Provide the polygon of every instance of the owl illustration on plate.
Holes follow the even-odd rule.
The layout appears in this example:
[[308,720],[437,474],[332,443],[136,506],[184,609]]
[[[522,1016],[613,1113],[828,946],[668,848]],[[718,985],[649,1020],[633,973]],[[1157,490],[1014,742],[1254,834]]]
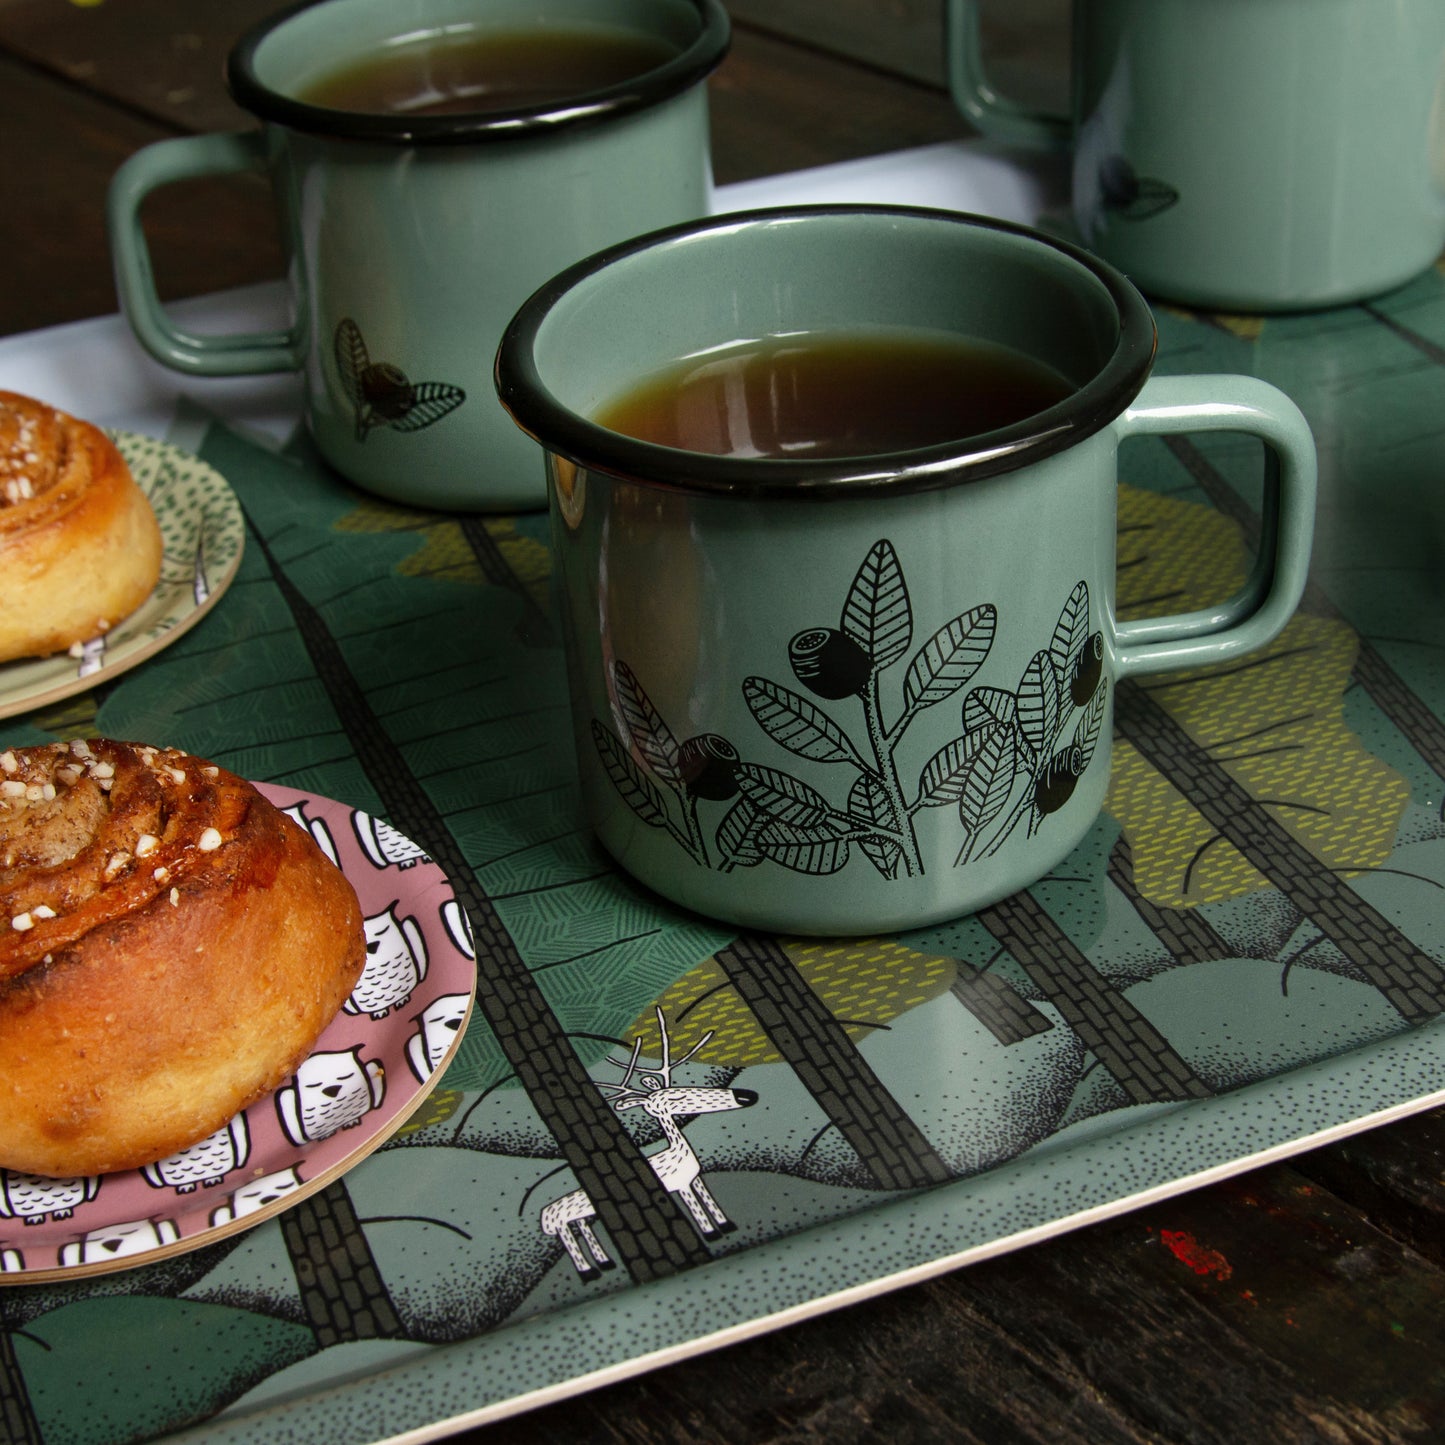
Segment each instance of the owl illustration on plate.
[[303,1183],[298,1170],[292,1167],[244,1183],[231,1194],[227,1202],[216,1207],[210,1215],[212,1227],[219,1226],[255,1214],[271,1205],[295,1195]]
[[364,924],[366,958],[361,975],[342,1008],[349,1014],[368,1014],[377,1021],[405,1003],[426,975],[428,963],[427,949],[420,927],[414,917],[397,918],[394,904],[379,913],[365,917]]
[[104,668],[107,645],[106,638],[103,634],[71,648],[70,655],[77,661],[76,676],[82,678],[93,676]]
[[156,1188],[172,1187],[180,1194],[193,1192],[199,1185],[210,1188],[220,1184],[229,1172],[244,1165],[250,1154],[250,1139],[245,1114],[240,1113],[206,1138],[158,1162],[145,1166],[141,1171],[147,1182]]
[[71,1217],[76,1207],[95,1198],[102,1182],[99,1177],[59,1178],[33,1175],[0,1168],[0,1216],[22,1219],[25,1225],[39,1225],[49,1218],[60,1220]]
[[381,869],[394,865],[402,869],[413,867],[418,863],[431,861],[429,856],[423,849],[385,821],[361,810],[355,810],[353,814],[353,827],[357,838],[368,858],[376,868]]
[[291,1080],[276,1091],[275,1098],[280,1124],[294,1147],[317,1142],[359,1123],[369,1111],[382,1105],[385,1092],[383,1065],[374,1060],[362,1060],[359,1046],[349,1051],[318,1051],[304,1061]]
[[198,538],[194,554],[192,578],[192,593],[194,604],[199,608],[209,600],[211,593],[211,584],[207,569],[205,551],[205,539],[203,535]]
[[281,811],[309,833],[325,855],[334,865],[340,866],[334,840],[327,824],[322,818],[312,819],[306,814],[304,802],[285,807]]
[[115,1224],[89,1232],[82,1239],[64,1244],[59,1252],[59,1263],[65,1267],[104,1262],[117,1258],[147,1253],[155,1249],[178,1242],[180,1236],[176,1224],[168,1219],[146,1220]]
[[442,906],[441,915],[444,926],[449,937],[457,949],[469,959],[475,960],[475,942],[470,920],[460,902],[453,898],[446,901]]
[[460,406],[467,399],[464,389],[442,381],[413,382],[399,366],[389,361],[372,361],[358,324],[349,317],[341,320],[334,335],[334,351],[338,373],[354,412],[356,441],[363,442],[374,428],[385,427],[409,434],[432,425]]
[[441,995],[432,1001],[416,1018],[417,1030],[408,1040],[406,1050],[409,1067],[419,1083],[425,1083],[435,1071],[455,1041],[466,1018],[470,999],[469,993]]

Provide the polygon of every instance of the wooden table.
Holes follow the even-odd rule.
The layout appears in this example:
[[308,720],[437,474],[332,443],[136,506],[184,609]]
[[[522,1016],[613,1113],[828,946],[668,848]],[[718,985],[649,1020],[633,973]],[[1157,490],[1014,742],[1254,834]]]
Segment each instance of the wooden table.
[[[828,1441],[1357,1442],[1445,1439],[1445,1112],[1435,1111],[908,1289],[465,1436],[474,1441]],[[163,136],[243,125],[220,85],[221,56],[236,32],[272,8],[270,0],[95,0],[0,0],[0,157],[7,203],[0,213],[0,334],[16,333],[115,310],[102,218],[106,184],[117,163],[138,147]],[[888,151],[965,133],[942,90],[740,24],[733,53],[712,83],[716,174],[723,182]],[[158,198],[150,215],[158,271],[168,297],[203,293],[280,273],[280,255],[261,183],[207,183]]]

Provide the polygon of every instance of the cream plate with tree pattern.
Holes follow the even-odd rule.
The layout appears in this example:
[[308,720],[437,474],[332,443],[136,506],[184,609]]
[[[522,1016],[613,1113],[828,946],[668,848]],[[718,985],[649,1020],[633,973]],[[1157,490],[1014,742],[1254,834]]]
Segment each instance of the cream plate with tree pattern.
[[199,458],[165,442],[137,434],[117,431],[110,433],[150,501],[160,527],[164,546],[159,583],[141,607],[104,635],[68,652],[42,659],[23,659],[0,665],[0,719],[23,713],[84,691],[135,666],[178,639],[213,607],[230,585],[239,567],[244,543],[244,522],[238,501],[225,479]]

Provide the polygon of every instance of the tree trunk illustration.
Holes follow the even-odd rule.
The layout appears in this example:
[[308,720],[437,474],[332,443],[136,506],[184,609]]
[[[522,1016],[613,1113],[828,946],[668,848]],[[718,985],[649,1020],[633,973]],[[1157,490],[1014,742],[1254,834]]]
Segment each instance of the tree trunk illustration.
[[1368,641],[1361,638],[1354,668],[1354,678],[1440,779],[1445,780],[1445,725]]
[[14,1349],[14,1336],[9,1328],[0,1328],[0,1438],[12,1445],[43,1445],[43,1438]]
[[1136,682],[1124,681],[1116,691],[1115,729],[1187,798],[1193,807],[1331,940],[1409,1023],[1424,1022],[1445,1010],[1445,971],[1348,885],[1320,863],[1287,828],[1196,745],[1186,732]]
[[486,579],[494,585],[507,588],[521,601],[523,610],[516,634],[531,647],[551,647],[557,644],[556,632],[551,620],[505,560],[484,519],[473,514],[460,518],[460,528]]
[[1126,898],[1177,963],[1187,964],[1231,957],[1234,950],[1196,910],[1161,907],[1140,895],[1135,887],[1132,864],[1132,850],[1126,838],[1121,836],[1110,853],[1107,872],[1110,880]]
[[338,1180],[280,1215],[280,1229],[298,1281],[304,1312],[321,1349],[347,1340],[405,1338],[407,1333],[390,1299],[343,1180]]
[[915,1189],[947,1181],[953,1174],[919,1129],[877,1077],[842,1027],[800,976],[775,938],[744,934],[715,957],[772,1042],[882,1187],[893,1189]]
[[1357,303],[1361,310],[1438,366],[1445,367],[1445,347],[1403,323],[1397,318],[1371,302]]
[[446,872],[473,927],[479,982],[477,1002],[514,1070],[610,1235],[620,1263],[638,1283],[705,1262],[712,1257],[680,1210],[660,1187],[648,1160],[598,1092],[440,813],[386,733],[321,616],[280,567],[253,523],[252,527],[310,657],[352,745],[391,822],[422,847]]
[[712,1257],[682,1213],[661,1188],[653,1170],[588,1076],[491,903],[474,888],[466,900],[473,922],[479,974],[478,1002],[511,1064],[611,1238],[618,1259],[638,1284],[706,1262]]
[[977,916],[1057,1008],[1072,1029],[1125,1090],[1132,1101],[1139,1103],[1209,1098],[1211,1092],[1151,1022],[1097,973],[1086,957],[1032,896],[1024,891],[982,909]]
[[1054,1026],[1052,1021],[1019,993],[1004,979],[989,971],[959,972],[951,988],[953,994],[1001,1044],[1010,1045],[1047,1031]]

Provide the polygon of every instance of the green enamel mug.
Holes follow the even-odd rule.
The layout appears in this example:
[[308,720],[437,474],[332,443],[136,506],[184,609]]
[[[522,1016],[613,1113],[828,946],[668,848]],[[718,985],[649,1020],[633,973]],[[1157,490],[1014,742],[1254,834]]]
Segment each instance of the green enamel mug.
[[[143,347],[170,368],[205,377],[296,371],[304,378],[304,417],[323,457],[352,482],[403,504],[464,511],[515,510],[546,505],[535,449],[497,406],[488,371],[502,329],[524,297],[563,266],[624,237],[707,213],[712,196],[705,78],[725,56],[730,34],[727,14],[716,0],[311,0],[265,21],[240,39],[227,60],[232,97],[263,123],[257,132],[180,138],[147,146],[118,169],[109,194],[109,230],[121,307]],[[156,187],[202,175],[247,170],[270,174],[282,218],[294,319],[284,334],[190,335],[172,322],[157,298],[139,210]],[[556,46],[560,39],[588,50],[637,56],[638,69],[576,81],[579,89],[469,110],[389,111],[342,108],[315,87],[352,68],[421,44]]]
[[1041,115],[998,94],[989,80],[980,45],[979,0],[949,0],[949,77],[959,109],[987,135],[1025,144],[1073,148],[1072,215],[1080,239],[1153,296],[1228,311],[1274,311],[1339,304],[1374,295],[1407,281],[1436,260],[1445,244],[1445,4],[1431,0],[1074,0],[1071,115]]
[[[495,371],[502,404],[546,452],[554,559],[584,806],[604,847],[634,877],[677,904],[745,927],[813,934],[868,934],[964,914],[1038,880],[1076,845],[1099,814],[1108,781],[1114,692],[1126,678],[1234,659],[1275,637],[1295,608],[1306,578],[1314,518],[1315,450],[1307,424],[1288,397],[1256,379],[1234,376],[1150,377],[1156,334],[1148,305],[1125,277],[1084,250],[1027,228],[946,211],[823,206],[722,216],[622,244],[565,271],[526,302],[503,335]],[[738,420],[793,394],[785,378],[729,380],[709,398],[674,408],[687,427],[718,427],[734,444],[687,449],[679,436],[618,430],[619,399],[671,396],[672,377],[710,374],[732,355],[843,342],[866,358],[898,346],[971,348],[988,363],[979,386],[1018,363],[1054,378],[1051,404],[981,432],[873,451],[789,449],[792,430]],[[1121,443],[1140,434],[1225,430],[1260,437],[1277,479],[1265,488],[1264,549],[1244,590],[1206,611],[1121,621],[1114,613],[1117,462]],[[930,381],[911,372],[893,390],[905,415]]]

